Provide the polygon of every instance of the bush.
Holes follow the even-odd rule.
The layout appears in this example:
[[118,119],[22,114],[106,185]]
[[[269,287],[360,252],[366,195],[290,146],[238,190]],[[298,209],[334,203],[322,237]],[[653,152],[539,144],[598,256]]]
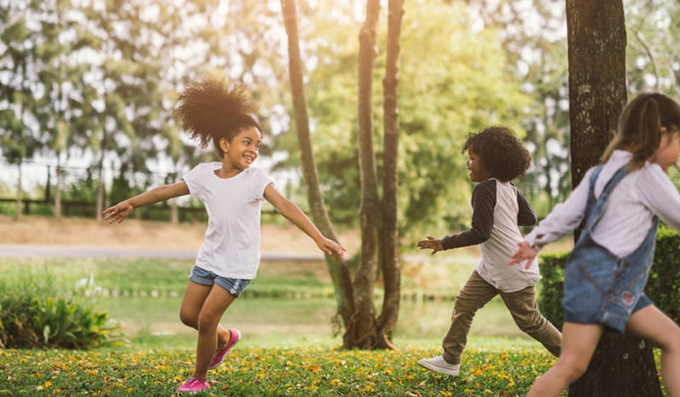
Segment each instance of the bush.
[[680,252],[680,234],[673,230],[664,227],[659,230],[656,242],[654,262],[649,278],[646,289],[647,295],[654,301],[656,305],[677,323],[680,323],[680,272],[678,271],[680,264],[680,260],[678,256]]
[[41,282],[27,275],[26,280],[11,285],[8,281],[0,282],[0,320],[0,344],[7,348],[37,348],[42,347],[76,349],[88,349],[120,342],[120,328],[108,323],[108,314],[97,312],[50,284],[53,280],[48,276]]
[[[680,323],[680,273],[678,269],[680,262],[678,255],[680,251],[680,233],[665,227],[660,227],[656,241],[655,255],[645,292],[654,302],[657,307],[668,315],[675,323]],[[557,327],[561,329],[563,322],[563,309],[561,303],[563,292],[564,269],[568,255],[569,254],[558,254],[542,255],[540,261],[540,270],[543,277],[542,286],[538,299],[539,308],[543,315]]]
[[541,255],[539,263],[539,268],[542,276],[541,287],[538,298],[538,305],[541,312],[549,321],[559,329],[562,329],[563,319],[563,309],[561,303],[563,295],[563,285],[565,265],[568,254],[553,254]]

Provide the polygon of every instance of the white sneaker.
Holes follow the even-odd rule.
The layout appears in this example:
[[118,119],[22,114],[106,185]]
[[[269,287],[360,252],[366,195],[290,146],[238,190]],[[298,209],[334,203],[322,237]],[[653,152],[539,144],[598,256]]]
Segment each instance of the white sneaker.
[[448,375],[455,376],[459,375],[460,368],[460,364],[451,364],[445,361],[442,356],[438,356],[430,359],[422,359],[418,361],[418,364],[432,371]]

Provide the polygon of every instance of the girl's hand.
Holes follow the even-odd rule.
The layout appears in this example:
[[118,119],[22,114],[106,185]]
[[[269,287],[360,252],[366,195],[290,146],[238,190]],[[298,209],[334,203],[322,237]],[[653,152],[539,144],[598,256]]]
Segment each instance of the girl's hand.
[[125,200],[103,211],[104,216],[104,220],[107,221],[111,224],[115,222],[121,223],[125,218],[131,214],[135,207],[127,200]]
[[346,250],[341,245],[334,241],[323,236],[322,236],[321,240],[316,242],[317,246],[326,254],[330,256],[331,255],[336,254],[342,259],[344,259]]
[[518,249],[511,257],[511,261],[507,264],[512,265],[523,261],[527,261],[524,266],[527,270],[530,267],[537,255],[538,251],[534,247],[530,246],[527,241],[523,241],[518,244]]
[[442,241],[431,236],[427,236],[427,240],[422,240],[417,242],[416,246],[421,249],[432,249],[431,255],[433,255],[440,251],[444,250],[443,249]]

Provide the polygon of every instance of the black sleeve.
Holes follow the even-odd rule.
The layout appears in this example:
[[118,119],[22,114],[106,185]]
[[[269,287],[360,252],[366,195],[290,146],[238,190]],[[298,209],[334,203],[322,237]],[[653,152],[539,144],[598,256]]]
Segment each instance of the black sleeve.
[[517,192],[517,197],[519,208],[518,217],[517,221],[519,226],[531,226],[535,225],[537,221],[537,217],[534,209],[528,202],[518,189]]
[[442,239],[442,245],[444,249],[449,249],[480,244],[488,240],[492,232],[493,224],[494,209],[496,204],[496,180],[489,180],[478,184],[473,188],[471,203],[473,209],[471,229],[465,231],[459,234],[446,236]]

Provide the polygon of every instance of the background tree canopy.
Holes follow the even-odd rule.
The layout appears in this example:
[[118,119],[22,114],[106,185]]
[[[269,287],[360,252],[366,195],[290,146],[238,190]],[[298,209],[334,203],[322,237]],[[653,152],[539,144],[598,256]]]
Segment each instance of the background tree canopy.
[[[87,178],[65,178],[64,194],[86,194],[80,199],[116,201],[133,193],[177,178],[210,155],[182,139],[171,115],[177,93],[187,81],[209,73],[220,73],[248,84],[258,101],[267,136],[260,166],[271,169],[284,192],[301,204],[302,191],[288,83],[285,35],[279,1],[248,2],[244,0],[126,1],[18,0],[0,2],[0,134],[3,172],[29,159],[54,166],[51,173],[63,167],[82,167]],[[426,231],[439,234],[468,225],[470,188],[460,147],[465,135],[491,124],[507,124],[524,138],[533,155],[534,167],[518,183],[542,215],[571,190],[568,147],[569,137],[565,10],[563,1],[415,0],[406,1],[402,35],[400,90],[399,218],[403,238],[419,236]],[[299,7],[300,45],[305,66],[306,90],[316,158],[325,199],[334,223],[356,223],[359,181],[357,161],[356,119],[358,31],[364,17],[364,2],[350,0],[331,2],[300,0]],[[677,95],[677,48],[679,5],[671,0],[625,0],[628,35],[627,74],[630,93],[652,89]],[[382,96],[374,96],[376,135],[382,130]],[[32,194],[13,179],[1,178],[7,192]],[[377,54],[375,84],[379,85],[386,54]],[[380,42],[384,41],[387,17],[380,17]],[[102,181],[109,193],[98,189]],[[50,181],[59,187],[58,177]]]

